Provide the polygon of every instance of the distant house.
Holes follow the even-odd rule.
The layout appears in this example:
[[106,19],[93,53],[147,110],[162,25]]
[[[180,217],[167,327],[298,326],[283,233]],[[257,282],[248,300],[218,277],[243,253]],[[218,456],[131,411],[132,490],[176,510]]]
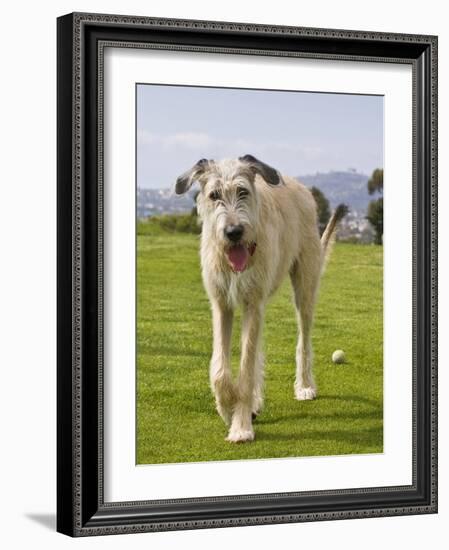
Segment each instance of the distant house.
[[175,195],[170,188],[166,189],[156,189],[138,188],[136,195],[137,204],[136,206],[137,218],[144,218],[165,213],[181,213],[190,212],[194,204],[194,202],[191,194],[187,194],[182,196]]

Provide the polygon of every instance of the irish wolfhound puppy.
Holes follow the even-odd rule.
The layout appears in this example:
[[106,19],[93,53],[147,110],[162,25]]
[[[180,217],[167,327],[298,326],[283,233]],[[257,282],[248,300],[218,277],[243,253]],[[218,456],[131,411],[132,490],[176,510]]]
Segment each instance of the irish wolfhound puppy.
[[[244,442],[254,440],[253,418],[261,409],[263,401],[263,355],[261,347],[262,323],[266,304],[288,273],[292,283],[299,327],[299,335],[296,352],[296,379],[294,387],[296,400],[315,399],[316,391],[312,373],[311,329],[320,276],[338,222],[345,213],[345,206],[336,209],[320,241],[317,222],[316,203],[310,191],[294,179],[281,176],[275,169],[249,155],[237,159],[217,161],[203,159],[176,180],[176,194],[184,194],[196,180],[201,188],[197,201],[199,215],[202,221],[201,248],[202,278],[211,303],[213,322],[213,352],[210,367],[210,380],[219,414],[230,427],[227,439],[232,442]],[[239,304],[242,309],[241,363],[237,382],[233,381],[231,371],[231,336],[234,310]]]

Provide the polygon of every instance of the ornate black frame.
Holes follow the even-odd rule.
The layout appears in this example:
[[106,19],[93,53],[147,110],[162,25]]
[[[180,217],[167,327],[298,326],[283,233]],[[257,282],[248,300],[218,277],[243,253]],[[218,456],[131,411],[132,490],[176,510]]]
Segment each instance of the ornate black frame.
[[[437,37],[431,36],[304,28],[77,13],[58,18],[58,386],[58,461],[57,530],[68,535],[77,536],[230,526],[427,513],[437,512]],[[310,492],[132,502],[104,503],[102,471],[102,367],[102,89],[103,49],[105,45],[275,56],[289,56],[412,64],[413,71],[413,233],[413,426],[413,483],[409,486]]]

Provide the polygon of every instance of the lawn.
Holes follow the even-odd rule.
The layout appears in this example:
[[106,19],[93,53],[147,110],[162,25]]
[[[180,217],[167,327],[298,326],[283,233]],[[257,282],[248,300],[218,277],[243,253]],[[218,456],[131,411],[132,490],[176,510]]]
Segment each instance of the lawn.
[[[370,453],[383,452],[383,316],[382,301],[383,248],[376,246],[337,243],[322,281],[313,330],[314,371],[319,393],[317,400],[298,402],[293,396],[295,346],[297,330],[289,283],[285,283],[268,306],[264,330],[265,370],[265,408],[255,423],[256,439],[253,443],[237,445],[225,442],[226,427],[216,412],[209,384],[208,367],[211,351],[211,327],[209,303],[201,282],[198,251],[199,235],[170,233],[149,224],[139,224],[137,247],[137,297],[137,460],[139,464]],[[347,359],[347,364],[334,365],[330,358],[335,349],[344,349]],[[239,351],[238,330],[234,330],[233,368],[237,370]]]

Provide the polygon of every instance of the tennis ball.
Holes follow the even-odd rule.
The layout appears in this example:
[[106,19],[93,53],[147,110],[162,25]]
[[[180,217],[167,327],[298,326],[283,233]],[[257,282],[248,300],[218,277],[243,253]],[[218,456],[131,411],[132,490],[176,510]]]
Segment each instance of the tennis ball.
[[345,362],[346,361],[345,354],[343,350],[335,350],[332,355],[332,359],[333,363],[337,364],[341,364]]

